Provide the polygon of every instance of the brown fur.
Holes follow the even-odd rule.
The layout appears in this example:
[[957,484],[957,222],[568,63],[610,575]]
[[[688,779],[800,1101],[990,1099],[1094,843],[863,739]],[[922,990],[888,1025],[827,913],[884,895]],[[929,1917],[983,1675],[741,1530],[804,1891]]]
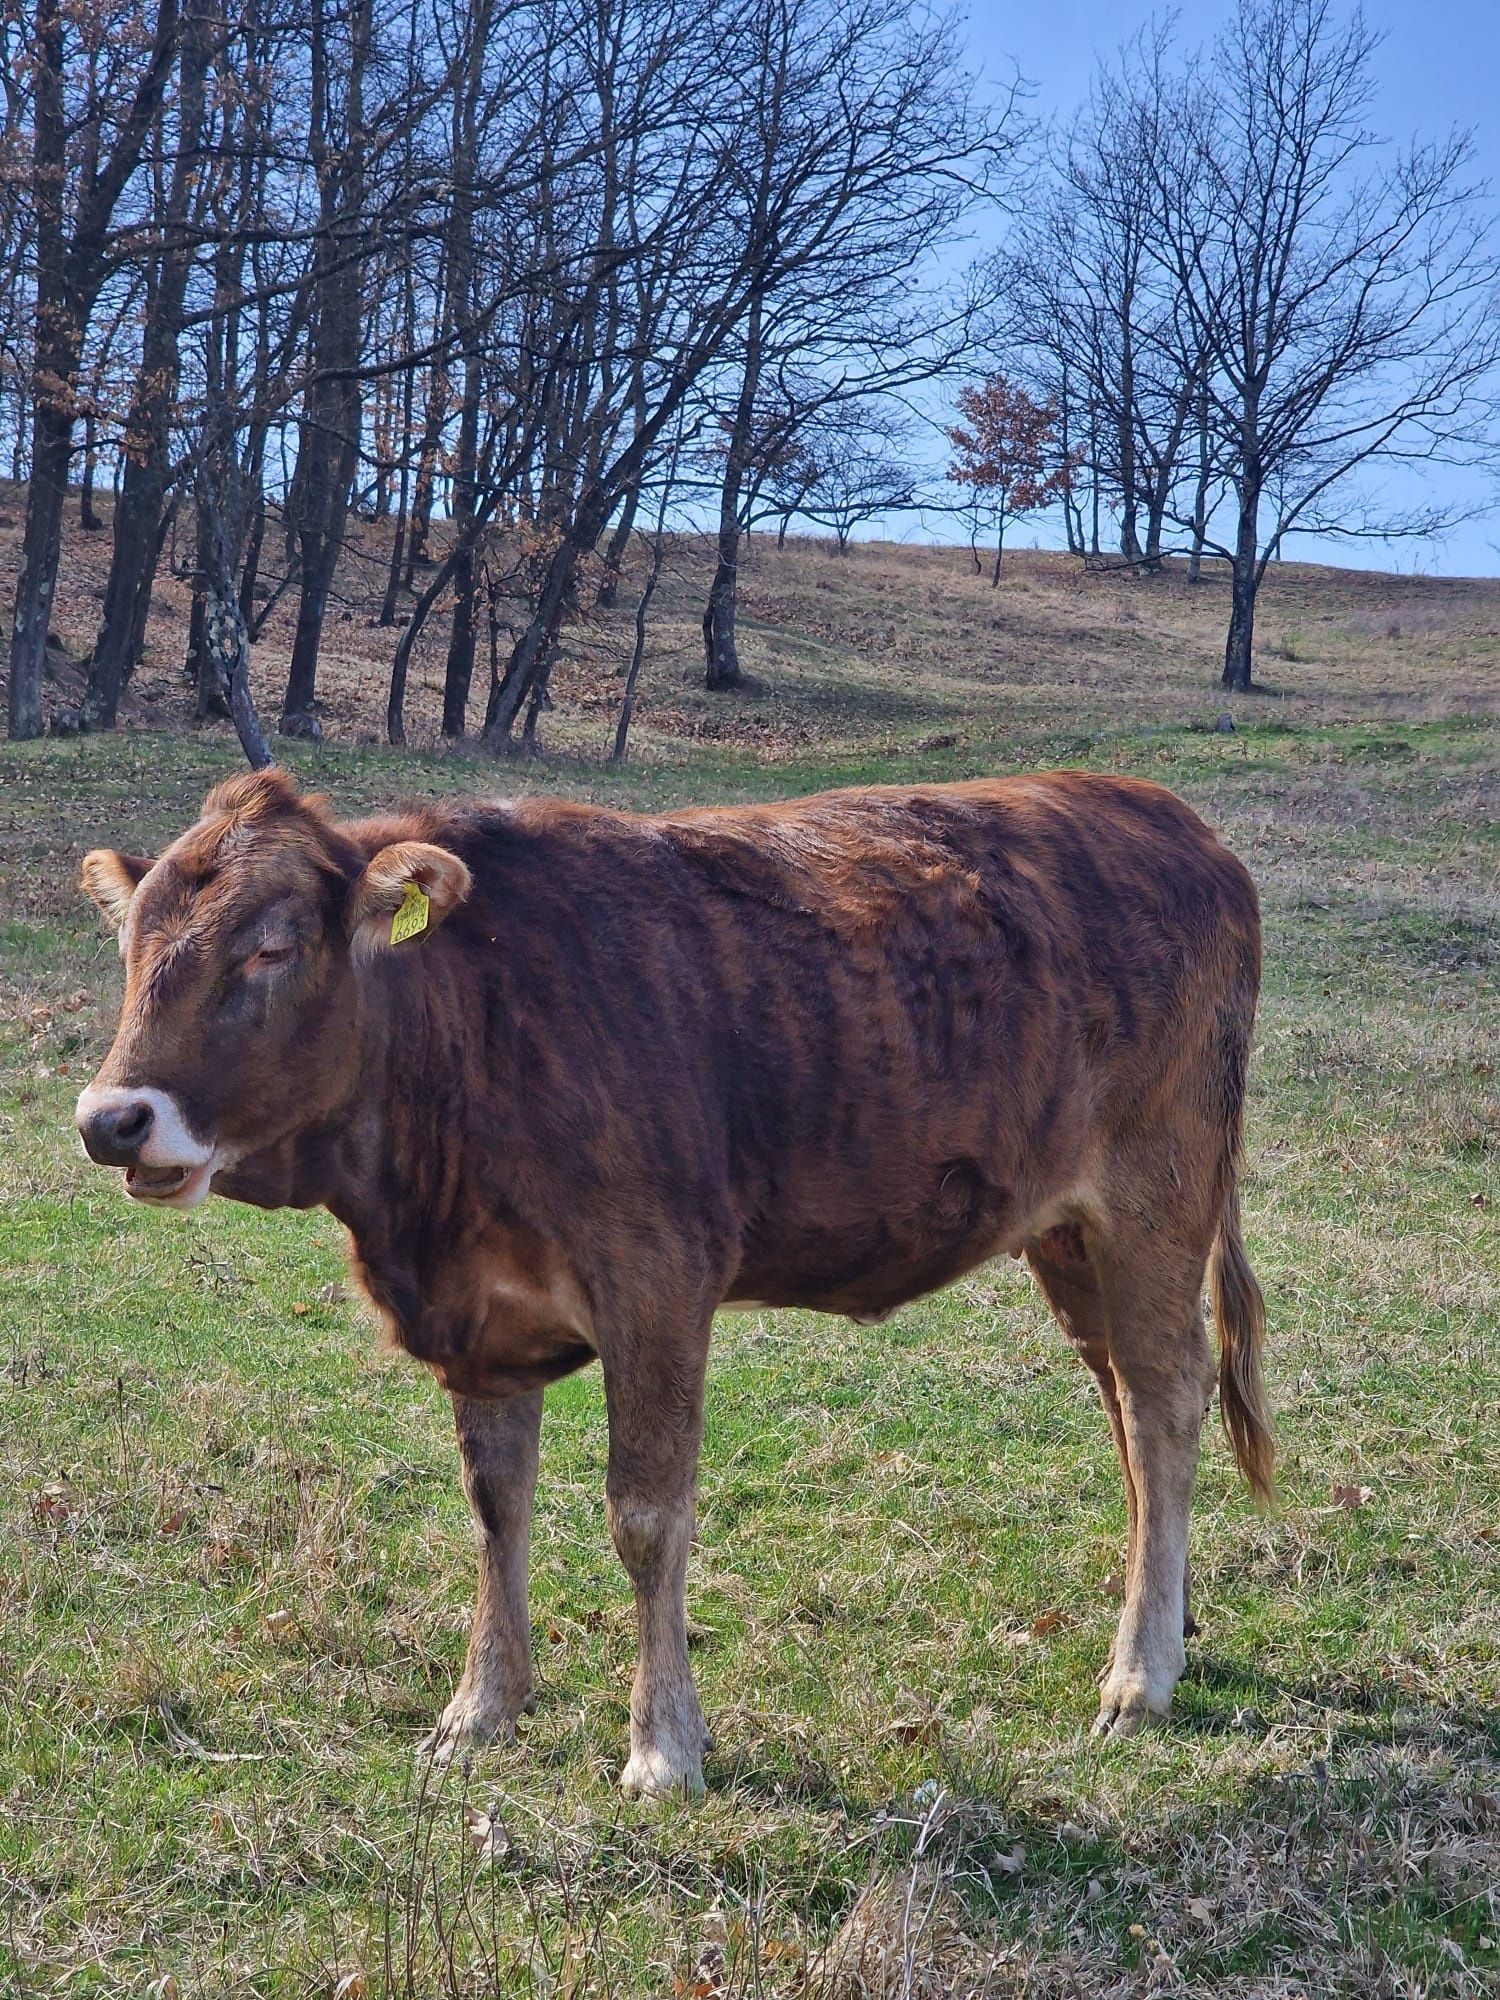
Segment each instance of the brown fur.
[[[267,1206],[324,1204],[349,1225],[357,1272],[399,1340],[459,1398],[466,1473],[482,1519],[486,1463],[530,1465],[526,1439],[485,1452],[480,1412],[599,1357],[611,1416],[610,1520],[641,1605],[642,1644],[627,1781],[649,1790],[696,1780],[702,1731],[679,1625],[709,1323],[721,1302],[750,1300],[876,1319],[1000,1252],[1024,1254],[1097,1381],[1123,1461],[1132,1526],[1126,1609],[1100,1722],[1123,1731],[1165,1707],[1180,1666],[1188,1497],[1210,1371],[1199,1308],[1211,1252],[1223,1419],[1246,1477],[1268,1491],[1271,1450],[1257,1365],[1264,1311],[1239,1238],[1236,1169],[1245,1070],[1259,977],[1259,917],[1249,876],[1185,805],[1155,785],[1070,773],[642,817],[551,801],[418,807],[386,819],[341,824],[275,772],[225,784],[131,895],[130,865],[90,856],[85,882],[126,929],[127,983],[120,1033],[98,1082],[170,1092],[195,1130],[238,1154],[214,1191]],[[515,1700],[514,1576],[474,1641],[506,1659],[507,1697],[455,1698],[447,1734],[480,1734]],[[410,879],[432,894],[428,932],[392,949],[388,921]],[[249,982],[234,967],[271,932],[298,947],[286,972]]]

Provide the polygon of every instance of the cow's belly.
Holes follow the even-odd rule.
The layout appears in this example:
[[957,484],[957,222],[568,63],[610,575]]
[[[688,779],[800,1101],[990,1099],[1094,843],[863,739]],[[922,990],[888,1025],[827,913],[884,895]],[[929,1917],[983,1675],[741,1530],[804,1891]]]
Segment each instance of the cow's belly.
[[821,1183],[821,1199],[789,1199],[755,1231],[724,1302],[803,1307],[864,1320],[879,1320],[909,1300],[941,1288],[989,1257],[1021,1248],[1035,1201],[1030,1190],[1016,1191],[987,1176],[972,1160],[947,1161],[924,1176],[921,1196],[896,1199],[872,1181],[835,1190]]

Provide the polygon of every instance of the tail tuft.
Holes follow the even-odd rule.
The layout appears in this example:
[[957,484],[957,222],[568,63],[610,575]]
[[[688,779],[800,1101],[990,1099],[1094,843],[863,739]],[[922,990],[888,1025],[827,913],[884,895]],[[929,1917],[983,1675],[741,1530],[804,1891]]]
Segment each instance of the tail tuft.
[[1265,1307],[1262,1292],[1247,1258],[1241,1234],[1237,1184],[1232,1173],[1210,1265],[1210,1297],[1220,1345],[1219,1385],[1221,1417],[1239,1468],[1259,1500],[1268,1505],[1275,1499],[1274,1462],[1275,1450],[1261,1370],[1261,1355],[1265,1326]]

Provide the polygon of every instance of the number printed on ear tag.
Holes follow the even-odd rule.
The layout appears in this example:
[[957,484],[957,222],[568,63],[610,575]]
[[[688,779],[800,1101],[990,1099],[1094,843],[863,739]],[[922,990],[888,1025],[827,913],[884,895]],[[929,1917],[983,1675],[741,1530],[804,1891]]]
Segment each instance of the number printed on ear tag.
[[393,946],[421,934],[428,926],[430,910],[429,898],[415,881],[409,881],[405,886],[404,899],[393,916],[390,941]]

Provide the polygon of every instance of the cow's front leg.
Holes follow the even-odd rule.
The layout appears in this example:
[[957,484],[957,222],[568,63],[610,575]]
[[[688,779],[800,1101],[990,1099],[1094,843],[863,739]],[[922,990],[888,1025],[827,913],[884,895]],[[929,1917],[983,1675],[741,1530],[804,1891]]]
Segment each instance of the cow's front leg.
[[478,1592],[464,1670],[459,1685],[423,1749],[442,1764],[493,1739],[512,1740],[518,1716],[531,1707],[532,1687],[528,1579],[530,1526],[537,1475],[543,1396],[538,1391],[499,1402],[485,1402],[457,1395],[453,1399],[464,1488],[474,1516],[479,1548]]
[[708,1332],[706,1326],[689,1342],[675,1343],[666,1353],[633,1351],[623,1367],[605,1372],[610,1431],[606,1505],[613,1540],[635,1590],[639,1650],[630,1704],[630,1756],[621,1777],[622,1790],[633,1796],[695,1795],[703,1790],[702,1758],[709,1741],[688,1658],[685,1601],[686,1570],[692,1538]]

